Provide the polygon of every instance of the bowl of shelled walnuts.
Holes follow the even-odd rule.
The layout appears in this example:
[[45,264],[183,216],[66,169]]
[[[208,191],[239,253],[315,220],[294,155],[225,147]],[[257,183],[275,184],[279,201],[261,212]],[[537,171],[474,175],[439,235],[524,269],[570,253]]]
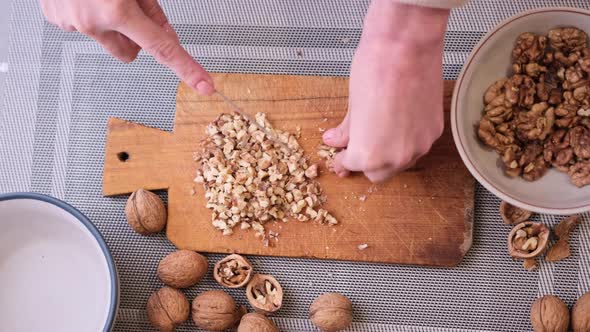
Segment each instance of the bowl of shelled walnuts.
[[456,84],[451,107],[451,122],[454,139],[462,159],[475,178],[486,188],[500,198],[516,206],[537,212],[555,214],[574,214],[590,210],[590,46],[588,38],[590,31],[590,11],[571,8],[545,8],[526,12],[507,19],[486,35],[476,46],[467,60]]

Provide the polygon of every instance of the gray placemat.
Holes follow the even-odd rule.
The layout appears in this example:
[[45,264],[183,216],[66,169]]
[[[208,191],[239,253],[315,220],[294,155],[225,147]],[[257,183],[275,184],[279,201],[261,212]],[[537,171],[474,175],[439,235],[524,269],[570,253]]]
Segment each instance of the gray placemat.
[[[115,116],[167,130],[172,128],[177,79],[167,70],[142,53],[132,64],[122,64],[111,58],[94,42],[76,33],[65,34],[44,21],[35,0],[14,0],[12,6],[8,78],[0,122],[0,192],[33,191],[49,194],[65,200],[78,208],[92,220],[104,235],[116,260],[121,280],[121,304],[115,331],[152,331],[146,321],[144,306],[149,294],[161,286],[154,274],[158,261],[174,248],[163,236],[143,237],[130,230],[124,219],[125,197],[106,198],[100,194],[107,117]],[[275,320],[283,331],[310,331],[314,329],[307,319],[307,307],[317,295],[327,291],[342,292],[353,300],[355,311],[353,331],[523,331],[531,329],[528,317],[530,303],[540,294],[555,293],[571,305],[579,295],[590,289],[590,227],[586,224],[573,236],[573,257],[557,264],[543,263],[539,272],[531,273],[523,270],[520,262],[513,262],[506,253],[505,240],[509,228],[501,223],[498,214],[499,200],[478,185],[476,192],[475,226],[473,247],[460,267],[449,269],[298,259],[252,257],[257,271],[272,273],[281,281],[286,293],[284,305]],[[219,72],[273,73],[313,75],[348,75],[351,58],[360,36],[362,20],[369,2],[358,0],[257,0],[175,0],[162,3],[184,46],[209,70]],[[446,39],[444,59],[444,79],[455,79],[471,49],[488,29],[504,18],[529,8],[560,5],[590,8],[588,1],[489,1],[481,0],[453,12]],[[203,290],[218,287],[210,278],[185,292],[190,299]],[[229,291],[241,304],[246,302],[242,291]],[[559,218],[536,216],[553,226]],[[194,326],[187,324],[178,331],[196,331]],[[220,255],[208,255],[213,263]]]

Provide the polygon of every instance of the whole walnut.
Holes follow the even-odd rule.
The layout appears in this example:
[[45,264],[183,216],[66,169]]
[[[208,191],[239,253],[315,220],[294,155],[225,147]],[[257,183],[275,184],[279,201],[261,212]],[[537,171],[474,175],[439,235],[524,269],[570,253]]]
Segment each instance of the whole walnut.
[[153,327],[163,332],[170,332],[174,331],[176,327],[184,323],[189,318],[189,302],[181,291],[168,287],[164,287],[151,295],[148,300],[146,309],[147,311],[148,318]]
[[131,227],[138,233],[145,235],[157,233],[163,230],[167,221],[167,214],[165,206],[162,200],[154,193],[141,189],[139,189],[130,195],[125,208],[127,220]]
[[258,313],[248,313],[241,318],[240,324],[237,330],[239,332],[279,332],[278,327],[274,323],[274,322],[262,314]]
[[187,288],[193,286],[201,280],[207,272],[208,264],[207,258],[206,258],[198,253],[190,250],[178,250],[166,256],[159,264],[157,271],[158,278],[165,284],[171,287],[178,288]]
[[342,330],[348,327],[352,322],[352,303],[348,298],[341,294],[337,293],[327,293],[318,297],[310,306],[310,318],[314,324],[316,326],[321,330],[327,332],[334,332]]
[[574,332],[590,332],[590,291],[581,296],[576,303],[572,309],[571,318],[571,327]]
[[552,295],[548,295],[537,299],[533,302],[530,315],[533,328],[535,332],[567,332],[570,319],[569,311],[565,303],[557,297]]
[[232,297],[223,291],[219,290],[210,290],[202,293],[195,298],[192,304],[192,318],[195,324],[200,328],[209,331],[223,331],[227,329],[235,327],[240,320],[242,316],[246,313],[246,309],[242,306],[237,305]]

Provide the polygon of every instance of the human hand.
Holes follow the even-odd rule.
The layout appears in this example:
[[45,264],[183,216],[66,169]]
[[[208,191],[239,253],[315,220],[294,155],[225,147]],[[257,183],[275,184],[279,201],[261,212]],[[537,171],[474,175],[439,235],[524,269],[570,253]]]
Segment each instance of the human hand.
[[152,55],[159,63],[170,68],[180,79],[202,94],[209,95],[214,92],[213,81],[209,74],[184,49],[180,44],[178,37],[169,23],[165,14],[156,0],[40,0],[41,8],[48,21],[66,31],[78,31],[96,40],[113,56],[124,62],[130,62],[134,60],[141,49]]
[[444,127],[443,110],[442,49],[448,11],[397,4],[390,0],[373,0],[366,17],[363,35],[352,62],[349,86],[349,107],[347,115],[340,125],[325,132],[323,139],[326,145],[347,148],[337,154],[333,166],[338,176],[347,176],[351,170],[362,172],[373,182],[381,182],[411,166],[422,156],[428,152],[433,144],[440,136]]

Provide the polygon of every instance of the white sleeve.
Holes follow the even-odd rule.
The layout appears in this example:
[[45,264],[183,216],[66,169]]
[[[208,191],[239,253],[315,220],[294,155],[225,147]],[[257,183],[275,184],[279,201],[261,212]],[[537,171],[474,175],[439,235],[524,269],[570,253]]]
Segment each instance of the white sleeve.
[[426,7],[441,8],[449,8],[447,9],[463,6],[468,0],[394,0],[401,3],[422,6]]

